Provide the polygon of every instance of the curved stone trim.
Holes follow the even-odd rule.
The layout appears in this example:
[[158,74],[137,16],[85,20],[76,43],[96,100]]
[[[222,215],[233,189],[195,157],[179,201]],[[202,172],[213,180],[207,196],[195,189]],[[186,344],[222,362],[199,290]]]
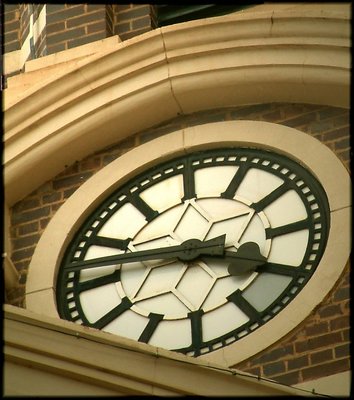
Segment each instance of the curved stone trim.
[[328,11],[320,4],[311,7],[290,9],[274,6],[271,11],[248,11],[164,27],[118,44],[115,49],[63,66],[64,74],[50,78],[50,68],[43,70],[41,82],[25,90],[22,98],[5,98],[5,187],[7,201],[10,206],[73,162],[135,133],[178,115],[208,109],[266,102],[296,102],[349,107],[350,69],[350,9],[342,5]]
[[126,180],[157,163],[182,154],[204,149],[240,145],[254,146],[274,150],[300,162],[314,174],[323,186],[327,194],[331,213],[331,227],[327,246],[321,261],[312,278],[297,297],[279,314],[253,333],[226,347],[203,356],[206,360],[229,366],[235,365],[257,353],[279,340],[302,322],[323,299],[333,287],[343,271],[349,256],[350,248],[350,235],[351,185],[349,176],[345,168],[339,160],[327,147],[308,135],[294,129],[271,123],[254,121],[228,121],[195,126],[166,135],[135,148],[109,164],[82,185],[63,205],[57,212],[46,228],[37,246],[30,265],[26,289],[26,307],[32,311],[54,317],[58,317],[55,301],[55,285],[57,273],[65,248],[87,215],[116,188],[123,184]]

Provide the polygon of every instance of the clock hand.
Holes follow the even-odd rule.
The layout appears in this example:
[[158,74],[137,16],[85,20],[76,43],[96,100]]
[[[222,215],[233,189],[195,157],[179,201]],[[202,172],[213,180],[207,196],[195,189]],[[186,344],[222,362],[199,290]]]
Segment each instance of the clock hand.
[[[246,242],[240,246],[233,260],[231,259],[234,257],[227,258],[232,260],[228,268],[229,275],[238,276],[242,274],[255,271],[257,268],[267,262],[267,259],[261,253],[258,244],[254,242]],[[232,252],[228,252],[228,256],[229,254]]]
[[224,254],[224,248],[226,235],[221,235],[221,236],[205,241],[194,239],[188,240],[179,245],[145,250],[98,258],[82,261],[73,262],[65,268],[74,271],[90,268],[105,266],[114,264],[128,263],[151,260],[158,259],[173,258],[177,258],[182,261],[190,261],[202,255],[206,255],[219,256]]
[[219,260],[221,259],[230,263],[228,267],[228,271],[230,275],[237,276],[250,272],[254,271],[260,266],[266,263],[267,259],[260,252],[258,244],[254,242],[246,242],[241,245],[236,252],[232,251],[225,251],[222,257],[215,257],[214,255],[210,255],[202,256],[202,259],[209,259]]

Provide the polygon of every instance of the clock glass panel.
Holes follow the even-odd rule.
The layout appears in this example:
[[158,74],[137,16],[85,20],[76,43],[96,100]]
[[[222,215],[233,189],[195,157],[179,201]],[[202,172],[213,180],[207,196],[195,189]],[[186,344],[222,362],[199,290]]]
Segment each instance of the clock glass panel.
[[328,201],[321,185],[312,174],[298,163],[282,155],[260,149],[238,148],[208,150],[183,156],[156,166],[135,177],[114,192],[86,219],[67,248],[60,267],[57,282],[57,306],[62,318],[139,341],[195,356],[207,353],[228,345],[251,333],[279,313],[301,291],[313,274],[320,261],[326,245],[330,223]]

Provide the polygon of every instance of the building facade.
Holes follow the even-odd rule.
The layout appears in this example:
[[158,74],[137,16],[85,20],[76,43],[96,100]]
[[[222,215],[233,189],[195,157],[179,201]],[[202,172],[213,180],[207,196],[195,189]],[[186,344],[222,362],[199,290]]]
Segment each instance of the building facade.
[[[272,394],[285,384],[292,395],[309,393],[295,391],[295,387],[325,394],[348,395],[350,388],[349,286],[350,216],[351,208],[349,166],[350,3],[295,4],[261,4],[217,16],[188,21],[161,27],[161,10],[152,5],[28,4],[4,5],[5,42],[3,91],[4,119],[5,249],[4,263],[6,291],[5,326],[8,330],[8,348],[5,352],[5,394],[23,394],[34,389],[19,386],[15,376],[22,370],[29,374],[29,366],[38,371],[37,379],[48,373],[47,380],[56,384],[70,378],[69,394],[79,393],[80,387],[87,393],[131,394],[156,394]],[[289,170],[292,161],[307,169],[324,190],[328,203],[328,238],[317,237],[311,249],[324,248],[309,278],[298,293],[289,287],[280,297],[281,311],[269,311],[271,320],[259,312],[257,329],[249,328],[245,337],[235,336],[210,346],[207,353],[192,357],[177,354],[134,340],[65,321],[59,311],[58,282],[63,258],[86,218],[112,193],[140,174],[171,160],[191,154],[239,147],[274,153],[292,160],[281,174],[292,180]],[[92,361],[82,358],[88,345],[97,358],[100,350],[96,343],[117,353],[119,345],[123,347],[117,357],[127,357],[127,364],[118,371],[105,354],[99,362],[100,370],[110,371],[111,376],[99,377]],[[37,351],[41,343],[31,345],[19,332],[28,330],[29,335],[50,338],[55,330],[62,347]],[[134,373],[137,364],[148,365],[160,350],[161,358],[160,377]],[[195,379],[210,379],[214,384],[199,393],[185,376],[187,372]],[[278,244],[271,223],[265,239],[274,253]],[[82,339],[76,355],[69,356],[73,341],[63,339],[65,335],[75,340],[75,333]],[[280,253],[290,253],[297,239],[287,223],[285,230],[292,244]],[[238,380],[225,383],[225,372],[240,373]],[[89,370],[95,385],[88,385],[82,365]],[[288,215],[293,204],[289,199],[281,213]],[[174,385],[166,372],[170,368],[178,378]],[[205,372],[205,363],[224,372]],[[261,216],[266,207],[257,208],[244,201]],[[149,219],[146,206],[138,209]],[[51,387],[37,387],[40,395]],[[311,271],[311,253],[306,268]],[[260,377],[255,388],[253,377]],[[215,175],[216,181],[222,181],[222,176]],[[227,318],[220,317],[222,326]]]

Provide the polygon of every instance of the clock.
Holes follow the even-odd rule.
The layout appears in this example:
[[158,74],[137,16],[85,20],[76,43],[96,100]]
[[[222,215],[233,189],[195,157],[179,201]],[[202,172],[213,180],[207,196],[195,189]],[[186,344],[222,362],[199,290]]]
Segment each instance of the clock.
[[61,318],[108,332],[196,357],[227,346],[249,335],[275,317],[299,294],[316,270],[326,247],[330,223],[328,201],[324,190],[316,177],[299,163],[282,154],[259,148],[234,147],[228,148],[208,149],[178,157],[150,168],[123,184],[101,203],[79,228],[67,247],[59,269],[56,286],[57,306]]

